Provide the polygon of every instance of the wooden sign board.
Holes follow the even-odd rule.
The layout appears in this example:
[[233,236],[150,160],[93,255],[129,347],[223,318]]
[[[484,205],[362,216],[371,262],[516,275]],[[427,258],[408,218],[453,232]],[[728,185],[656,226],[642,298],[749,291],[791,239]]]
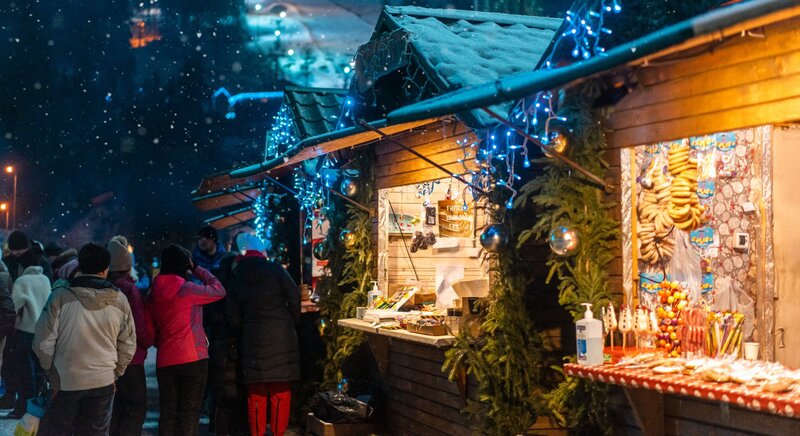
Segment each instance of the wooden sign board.
[[473,205],[468,201],[466,211],[464,208],[464,202],[459,200],[442,200],[438,201],[439,229],[439,236],[442,237],[468,238],[473,236],[473,228],[474,222]]

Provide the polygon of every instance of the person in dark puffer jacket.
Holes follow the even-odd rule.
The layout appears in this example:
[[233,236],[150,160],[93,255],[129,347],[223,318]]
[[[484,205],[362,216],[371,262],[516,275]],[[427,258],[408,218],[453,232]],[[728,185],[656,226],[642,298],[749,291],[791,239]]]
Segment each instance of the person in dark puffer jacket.
[[[160,436],[193,436],[199,433],[200,412],[208,371],[208,359],[207,338],[203,328],[203,306],[225,298],[226,292],[219,280],[207,270],[195,265],[188,250],[173,243],[162,251],[162,264],[160,273],[155,279],[145,303],[148,335],[153,338],[157,349],[157,375],[160,401],[159,432]],[[194,275],[202,284],[187,280],[190,274]]]
[[261,252],[249,249],[238,262],[231,285],[231,297],[227,299],[226,315],[231,325],[241,331],[240,370],[247,389],[248,417],[251,436],[260,436],[266,433],[267,425],[275,436],[282,436],[288,426],[291,401],[291,382],[300,380],[300,358],[296,328],[300,320],[300,297],[298,288],[281,264],[267,260]]

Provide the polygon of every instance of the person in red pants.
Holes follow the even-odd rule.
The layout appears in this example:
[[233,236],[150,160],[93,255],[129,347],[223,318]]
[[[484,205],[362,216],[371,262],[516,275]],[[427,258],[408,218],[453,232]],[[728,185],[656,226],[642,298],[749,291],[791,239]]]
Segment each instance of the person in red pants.
[[261,251],[249,250],[237,260],[230,288],[230,297],[226,302],[226,317],[233,328],[241,333],[241,354],[239,364],[243,381],[247,388],[248,418],[251,436],[263,436],[267,434],[282,436],[288,427],[291,403],[291,382],[300,379],[300,359],[296,327],[300,319],[300,297],[298,288],[289,275],[280,264],[267,260]]

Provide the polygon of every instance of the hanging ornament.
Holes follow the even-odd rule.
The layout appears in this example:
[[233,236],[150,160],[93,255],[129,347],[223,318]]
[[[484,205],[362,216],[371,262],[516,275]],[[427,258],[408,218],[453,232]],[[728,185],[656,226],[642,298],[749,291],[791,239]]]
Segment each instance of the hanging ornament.
[[[568,139],[560,130],[556,129],[550,135],[550,139],[547,144],[553,150],[561,154],[565,151],[568,145]],[[553,154],[546,149],[544,153],[548,158],[553,158]]]
[[480,237],[480,243],[484,249],[491,253],[496,253],[505,249],[508,245],[510,241],[510,230],[505,224],[491,224],[485,228]]
[[277,252],[280,254],[285,254],[289,252],[288,247],[283,243],[279,243],[277,247]]
[[357,195],[359,191],[359,187],[357,181],[349,177],[345,177],[342,181],[340,186],[340,190],[342,194],[349,198],[353,198]]
[[313,255],[317,260],[324,261],[328,260],[330,256],[330,251],[327,242],[324,240],[319,242],[314,246],[313,251]]
[[356,240],[356,236],[350,230],[344,229],[346,230],[342,230],[339,236],[339,239],[342,245],[346,249],[351,249],[355,246]]
[[569,227],[563,226],[556,226],[550,233],[548,240],[550,248],[555,254],[563,256],[574,254],[579,244],[579,237],[577,231]]
[[324,336],[327,332],[330,322],[325,318],[320,317],[322,318],[318,318],[316,322],[316,326],[320,336]]

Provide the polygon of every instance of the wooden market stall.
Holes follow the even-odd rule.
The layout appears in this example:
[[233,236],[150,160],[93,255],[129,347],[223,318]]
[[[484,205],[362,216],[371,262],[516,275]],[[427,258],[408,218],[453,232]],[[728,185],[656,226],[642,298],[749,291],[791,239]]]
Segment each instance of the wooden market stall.
[[[690,251],[699,259],[700,282],[697,290],[716,316],[729,309],[745,315],[740,337],[758,343],[760,359],[779,362],[790,368],[800,368],[800,326],[794,314],[798,298],[796,258],[792,250],[797,237],[797,213],[800,203],[796,195],[798,123],[800,119],[798,77],[800,41],[800,5],[795,1],[762,0],[735,5],[689,20],[609,51],[607,56],[543,73],[526,73],[391,112],[387,119],[396,122],[488,105],[542,91],[592,80],[604,85],[611,104],[601,109],[605,126],[609,129],[609,160],[618,170],[611,181],[619,208],[623,246],[612,273],[620,277],[621,302],[659,306],[658,283],[671,273],[671,250],[651,250],[654,238],[648,236],[659,193],[648,180],[659,173],[669,182],[684,169],[668,164],[668,157],[687,149],[700,183],[692,187],[693,203],[703,205],[696,223],[682,222]],[[800,394],[794,382],[778,393],[768,391],[767,382],[726,382],[726,373],[716,382],[702,380],[696,375],[657,375],[646,369],[566,365],[566,374],[614,385],[611,407],[616,421],[615,434],[694,434],[705,432],[796,434],[799,430],[796,410]],[[732,357],[743,355],[741,346],[731,351]],[[778,374],[795,374],[783,368]],[[720,347],[706,352],[719,354]]]
[[[457,10],[436,10],[415,7],[385,7],[370,41],[361,47],[356,55],[355,77],[336,121],[338,125],[327,132],[297,140],[274,158],[203,182],[215,189],[198,189],[196,201],[204,205],[237,204],[232,198],[242,198],[242,191],[265,180],[277,179],[321,156],[348,156],[349,149],[371,147],[374,157],[374,203],[357,207],[368,207],[373,218],[372,233],[376,269],[371,275],[390,296],[396,289],[411,282],[423,290],[428,302],[437,301],[437,291],[448,291],[446,283],[460,279],[484,281],[488,287],[488,266],[483,261],[477,236],[488,220],[484,211],[474,202],[471,188],[459,174],[474,168],[473,159],[466,159],[463,143],[475,141],[473,129],[484,129],[497,123],[481,111],[422,119],[407,123],[387,123],[384,118],[390,110],[485,80],[535,68],[563,20]],[[339,326],[364,332],[377,366],[381,388],[386,400],[385,428],[389,434],[471,434],[476,428],[463,410],[468,400],[477,396],[476,382],[463,374],[454,381],[441,369],[454,337],[447,334],[437,336],[376,327],[358,319],[339,320]],[[439,304],[450,305],[460,299],[453,292],[439,292]],[[561,327],[566,312],[554,303],[556,310],[550,311],[562,317],[553,323]],[[510,108],[510,103],[495,105],[494,110],[505,115]],[[543,430],[553,427],[545,420],[538,427]],[[553,334],[559,338],[564,333],[556,327]],[[420,244],[421,238],[429,238],[427,243]]]

